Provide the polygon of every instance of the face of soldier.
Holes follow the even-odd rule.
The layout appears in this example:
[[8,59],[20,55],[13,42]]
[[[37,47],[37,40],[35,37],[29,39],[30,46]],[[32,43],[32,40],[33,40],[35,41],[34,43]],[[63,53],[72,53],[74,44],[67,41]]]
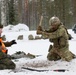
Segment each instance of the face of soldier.
[[53,31],[57,30],[58,26],[58,25],[54,23],[51,25],[51,29],[55,30]]
[[2,28],[0,28],[0,35],[1,37],[2,29]]

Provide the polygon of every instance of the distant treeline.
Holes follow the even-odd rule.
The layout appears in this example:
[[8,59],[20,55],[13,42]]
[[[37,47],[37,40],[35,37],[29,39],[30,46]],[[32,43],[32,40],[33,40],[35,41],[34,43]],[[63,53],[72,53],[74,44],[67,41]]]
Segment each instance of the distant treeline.
[[43,19],[42,25],[44,28],[48,28],[49,24],[48,24],[50,17],[55,16],[59,17],[61,21],[67,28],[71,28],[76,22],[76,0],[0,0],[0,23],[1,23],[5,26],[7,26],[9,24],[15,25],[19,23],[23,23],[27,25],[30,29],[31,30],[36,30],[40,20],[40,16],[43,15],[44,18]]

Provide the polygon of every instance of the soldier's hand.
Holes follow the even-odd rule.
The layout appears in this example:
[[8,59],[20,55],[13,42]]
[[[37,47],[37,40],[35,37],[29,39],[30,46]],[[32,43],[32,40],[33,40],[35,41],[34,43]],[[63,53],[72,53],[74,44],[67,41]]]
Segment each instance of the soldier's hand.
[[14,40],[10,41],[13,43],[11,44],[16,44],[18,43]]
[[71,36],[72,35],[68,33],[68,37],[70,38],[67,39],[71,40],[74,38]]
[[43,31],[37,30],[36,34],[42,34],[42,32]]
[[42,31],[42,27],[40,26],[38,26],[37,30],[38,30]]

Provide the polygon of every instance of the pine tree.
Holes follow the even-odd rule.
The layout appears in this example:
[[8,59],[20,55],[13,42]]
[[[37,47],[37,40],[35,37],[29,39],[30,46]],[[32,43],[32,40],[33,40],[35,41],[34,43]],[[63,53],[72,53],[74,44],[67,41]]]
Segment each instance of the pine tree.
[[10,0],[8,4],[8,8],[9,20],[9,24],[13,24],[12,25],[16,24],[15,13],[14,4],[14,0]]

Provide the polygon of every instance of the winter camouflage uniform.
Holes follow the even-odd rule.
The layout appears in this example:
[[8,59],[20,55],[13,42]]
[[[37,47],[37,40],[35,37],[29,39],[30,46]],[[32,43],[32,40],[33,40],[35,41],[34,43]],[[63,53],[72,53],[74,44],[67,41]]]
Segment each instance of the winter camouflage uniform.
[[[8,54],[3,52],[2,51],[2,43],[0,41],[0,70],[7,69],[15,69],[16,66],[14,62],[12,61],[10,61],[12,60],[8,58]],[[4,42],[5,46],[8,47],[14,44],[16,44],[15,40],[13,40],[9,42]],[[1,26],[0,26],[1,29],[3,27]],[[1,36],[0,38],[1,40]],[[8,51],[8,50],[7,49],[7,51]]]
[[[56,17],[54,19],[54,17],[50,19],[49,24],[50,24],[50,29],[47,31],[42,31],[42,28],[41,30],[37,30],[37,34],[42,34],[44,37],[46,35],[48,39],[49,37],[50,42],[54,43],[53,44],[53,45],[54,46],[50,45],[49,52],[47,56],[48,60],[59,60],[60,59],[68,61],[72,60],[75,56],[70,50],[69,52],[69,47],[68,40],[69,36],[66,29],[65,28],[61,23],[59,19]],[[56,27],[56,29],[52,27],[51,26],[54,24]],[[51,24],[52,24],[52,25],[51,25]]]

